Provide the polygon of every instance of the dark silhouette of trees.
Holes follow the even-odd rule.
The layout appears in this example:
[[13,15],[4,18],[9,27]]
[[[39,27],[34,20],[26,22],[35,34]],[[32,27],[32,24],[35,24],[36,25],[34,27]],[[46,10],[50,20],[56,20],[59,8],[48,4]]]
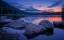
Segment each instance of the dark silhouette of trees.
[[64,20],[64,3],[62,6],[62,11],[61,15],[63,20]]
[[5,2],[1,0],[0,1],[0,15],[6,15],[17,16],[23,16],[24,14],[24,16],[28,13],[26,12],[25,12],[14,7]]

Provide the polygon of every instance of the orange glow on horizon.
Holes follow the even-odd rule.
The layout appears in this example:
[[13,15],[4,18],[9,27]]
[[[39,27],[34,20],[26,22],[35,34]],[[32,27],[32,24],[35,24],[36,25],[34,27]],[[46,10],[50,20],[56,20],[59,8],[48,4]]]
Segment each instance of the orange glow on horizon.
[[40,7],[42,8],[35,8],[42,11],[44,10],[49,11],[51,11],[48,9],[53,9],[53,12],[62,12],[62,9],[60,7],[50,8]]
[[60,8],[54,8],[54,12],[62,12],[62,9]]
[[32,21],[32,23],[37,24],[38,24],[43,20],[48,20],[53,23],[54,22],[61,22],[62,20],[62,18],[61,17],[56,15],[56,16],[51,17],[43,18],[42,17]]

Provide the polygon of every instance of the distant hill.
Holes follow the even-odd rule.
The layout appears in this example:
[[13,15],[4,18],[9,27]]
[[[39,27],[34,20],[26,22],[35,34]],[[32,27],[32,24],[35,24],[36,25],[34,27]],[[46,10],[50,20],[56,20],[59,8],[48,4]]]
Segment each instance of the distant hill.
[[1,0],[0,1],[0,15],[5,15],[3,14],[8,15],[8,14],[11,15],[25,15],[27,13],[25,12],[20,10],[12,6],[5,2]]
[[[60,15],[62,13],[52,13],[46,12],[40,13],[36,12],[38,13],[29,13],[18,9],[12,6],[5,2],[1,0],[0,1],[0,15],[10,15],[14,16],[14,15],[18,16],[22,16],[35,15]],[[33,10],[37,10],[32,8],[31,12]],[[37,11],[39,11],[38,9]],[[31,9],[31,8],[30,7],[30,9]]]

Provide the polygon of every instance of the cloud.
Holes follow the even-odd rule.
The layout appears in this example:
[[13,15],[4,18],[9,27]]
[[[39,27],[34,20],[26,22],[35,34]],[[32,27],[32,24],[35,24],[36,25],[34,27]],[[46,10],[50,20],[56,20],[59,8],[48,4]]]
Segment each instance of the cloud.
[[33,6],[29,6],[26,10],[27,11],[40,11],[37,9],[33,8]]
[[40,6],[38,7],[43,7],[41,6]]
[[47,7],[50,8],[57,6],[61,4],[63,0],[60,0],[55,2],[50,6]]
[[43,13],[39,10],[32,7],[34,6],[30,6],[26,9],[25,10],[26,12],[35,13]]

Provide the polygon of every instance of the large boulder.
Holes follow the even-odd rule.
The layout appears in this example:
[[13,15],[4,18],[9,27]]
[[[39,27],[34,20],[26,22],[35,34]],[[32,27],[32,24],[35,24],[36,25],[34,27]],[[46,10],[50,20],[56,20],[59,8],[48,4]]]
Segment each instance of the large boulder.
[[38,24],[43,26],[47,29],[53,29],[54,27],[54,25],[50,22],[47,20],[43,20]]
[[12,22],[5,25],[6,27],[17,28],[23,28],[24,27],[26,22],[23,21],[25,20],[18,20],[20,19],[13,21]]
[[25,26],[25,33],[23,34],[34,34],[42,32],[44,32],[46,29],[44,26],[32,24],[33,23],[26,23]]

